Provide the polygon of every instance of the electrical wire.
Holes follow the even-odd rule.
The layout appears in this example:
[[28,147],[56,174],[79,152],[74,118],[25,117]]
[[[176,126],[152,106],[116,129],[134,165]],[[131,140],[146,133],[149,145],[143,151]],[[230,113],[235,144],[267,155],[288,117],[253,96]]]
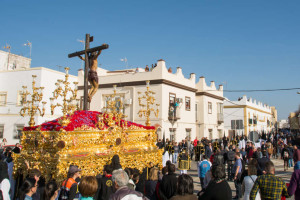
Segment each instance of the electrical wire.
[[[281,91],[297,90],[299,90],[300,88],[279,88],[275,89],[257,89],[241,90],[223,90],[223,92],[266,92]],[[209,91],[220,91],[218,90],[206,90]]]

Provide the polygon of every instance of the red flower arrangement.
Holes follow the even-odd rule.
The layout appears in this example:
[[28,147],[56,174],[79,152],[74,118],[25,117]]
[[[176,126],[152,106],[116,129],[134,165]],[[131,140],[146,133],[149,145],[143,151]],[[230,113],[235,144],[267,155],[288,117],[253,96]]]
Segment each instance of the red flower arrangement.
[[[67,115],[67,117],[70,121],[70,123],[66,126],[62,127],[60,123],[60,120],[62,120],[62,117],[59,118],[48,122],[46,122],[40,125],[32,127],[25,127],[24,126],[23,131],[32,131],[36,130],[40,128],[41,131],[58,131],[61,129],[63,129],[67,131],[74,131],[74,130],[83,126],[90,127],[88,128],[101,129],[97,126],[98,120],[98,118],[101,113],[96,111],[76,111],[71,115]],[[142,128],[148,130],[153,130],[156,128],[153,126],[146,126],[139,124],[133,122],[127,121],[127,128],[133,127],[137,127]],[[119,126],[124,127],[125,123],[125,120],[120,120],[120,124],[116,120],[115,124]],[[104,121],[105,123],[102,129],[103,130],[109,128],[108,124],[107,123],[105,119]],[[108,118],[108,115],[104,113],[103,118]],[[115,120],[114,117],[113,120]]]

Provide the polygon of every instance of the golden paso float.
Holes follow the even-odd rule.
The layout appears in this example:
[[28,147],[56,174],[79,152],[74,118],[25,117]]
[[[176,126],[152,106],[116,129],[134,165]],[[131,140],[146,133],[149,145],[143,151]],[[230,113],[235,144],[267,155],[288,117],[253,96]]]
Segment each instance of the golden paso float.
[[[124,168],[135,168],[141,171],[145,168],[155,165],[162,167],[162,151],[155,146],[157,138],[155,127],[151,126],[149,119],[151,112],[155,111],[156,117],[159,109],[155,110],[151,107],[155,103],[154,92],[149,90],[149,83],[147,80],[147,89],[139,101],[143,108],[138,114],[146,117],[146,126],[124,120],[126,116],[121,112],[123,109],[123,104],[122,100],[116,100],[116,85],[113,93],[106,101],[107,105],[105,112],[87,111],[75,111],[75,103],[77,95],[77,87],[73,90],[69,87],[68,76],[68,68],[66,68],[65,80],[59,80],[56,84],[57,87],[51,100],[51,112],[57,107],[62,107],[63,116],[57,119],[36,126],[33,119],[39,109],[33,105],[37,102],[41,102],[42,95],[33,90],[32,95],[27,91],[25,86],[23,91],[24,107],[20,112],[23,116],[25,107],[30,117],[29,127],[24,127],[20,143],[23,147],[21,154],[15,156],[14,172],[18,172],[23,169],[26,169],[26,162],[32,168],[38,168],[47,179],[54,178],[58,181],[62,181],[66,177],[68,168],[72,163],[80,167],[83,175],[96,175],[102,172],[104,165],[109,163],[114,154],[119,155],[121,164]],[[52,104],[60,96],[62,98],[63,104]],[[38,94],[41,98],[35,98]],[[144,98],[145,103],[141,103]],[[78,84],[74,82],[75,87]],[[33,79],[33,87],[35,83]],[[26,170],[22,173],[26,174]]]
[[[25,168],[25,160],[27,160],[32,168],[38,168],[48,178],[52,177],[61,180],[66,176],[68,168],[71,164],[78,165],[82,170],[82,175],[96,175],[102,172],[103,166],[111,161],[112,155],[119,154],[122,167],[136,168],[141,171],[143,168],[157,165],[161,167],[162,159],[162,151],[156,147],[156,131],[154,126],[145,126],[127,121],[122,120],[116,121],[107,114],[93,111],[75,111],[73,114],[66,117],[69,122],[67,126],[61,126],[61,118],[32,127],[24,127],[21,143],[23,147],[21,155],[15,155],[15,168]],[[115,126],[109,126],[113,122]]]

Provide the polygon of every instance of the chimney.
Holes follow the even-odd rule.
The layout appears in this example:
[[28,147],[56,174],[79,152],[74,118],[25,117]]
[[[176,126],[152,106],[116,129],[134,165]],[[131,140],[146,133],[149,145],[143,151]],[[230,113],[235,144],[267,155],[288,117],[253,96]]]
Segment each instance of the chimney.
[[166,69],[166,65],[164,60],[163,59],[159,59],[161,60],[158,60],[157,65],[157,67],[162,67],[160,68],[165,67]]
[[223,84],[219,85],[219,90],[222,91],[223,91],[223,85],[221,85]]
[[195,73],[191,73],[190,75],[190,79],[195,79],[196,78]]
[[181,73],[182,75],[182,68],[181,67],[177,67],[177,69],[176,74]]

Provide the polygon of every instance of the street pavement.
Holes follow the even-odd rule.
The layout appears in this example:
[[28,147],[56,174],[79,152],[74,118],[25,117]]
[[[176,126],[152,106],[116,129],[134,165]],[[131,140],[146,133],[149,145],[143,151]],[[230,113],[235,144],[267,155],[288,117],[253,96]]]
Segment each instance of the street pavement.
[[[279,159],[271,159],[275,166],[275,175],[281,177],[285,182],[289,182],[293,171],[293,168],[290,168],[286,171],[284,171],[283,164],[283,160]],[[193,161],[192,160],[191,166],[191,170],[188,170],[188,174],[193,178],[194,184],[194,193],[197,194],[201,189],[200,181],[198,176],[197,169],[197,162]],[[236,194],[234,183],[233,181],[228,181],[229,184],[232,190],[232,196],[234,197]],[[289,200],[293,200],[295,198],[293,197],[291,198],[289,198]],[[181,172],[177,171],[178,174],[181,174],[179,173]]]

